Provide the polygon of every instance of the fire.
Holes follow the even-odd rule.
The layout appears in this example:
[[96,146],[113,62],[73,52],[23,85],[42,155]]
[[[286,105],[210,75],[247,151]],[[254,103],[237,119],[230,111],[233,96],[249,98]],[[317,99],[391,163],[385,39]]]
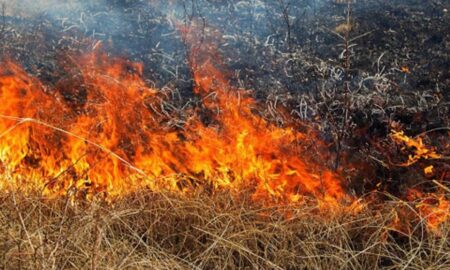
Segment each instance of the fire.
[[442,157],[440,154],[436,153],[435,149],[429,147],[424,144],[422,138],[412,138],[405,135],[403,131],[392,131],[391,137],[394,141],[398,143],[402,143],[408,148],[413,149],[414,154],[408,156],[408,160],[400,165],[405,166],[409,166],[415,163],[421,159],[438,159]]
[[450,202],[446,199],[444,195],[432,194],[426,194],[415,189],[410,189],[408,193],[408,199],[412,201],[417,201],[415,207],[420,215],[421,218],[425,220],[428,230],[437,234],[441,233],[440,232],[440,225],[446,222],[450,219]]
[[[190,50],[190,60],[195,86],[194,92],[202,102],[200,108],[190,108],[185,112],[189,116],[182,128],[169,128],[164,124],[167,114],[163,109],[165,98],[162,91],[148,86],[143,78],[143,64],[110,57],[98,50],[76,58],[67,69],[69,79],[62,79],[53,86],[46,85],[30,75],[16,63],[7,60],[0,68],[0,96],[4,102],[0,109],[0,159],[4,172],[9,174],[9,182],[1,184],[3,189],[42,190],[48,197],[72,194],[85,197],[100,196],[111,198],[124,196],[140,189],[163,190],[185,193],[198,188],[226,189],[236,193],[245,188],[253,190],[253,199],[266,201],[297,202],[306,196],[315,198],[323,204],[336,204],[350,198],[345,193],[338,175],[326,168],[326,155],[320,151],[320,140],[312,131],[300,132],[298,127],[293,124],[280,127],[265,119],[256,112],[258,105],[248,92],[232,87],[220,61],[220,56],[213,42],[200,43],[199,33],[195,28],[181,30]],[[203,120],[201,115],[207,115],[210,121]]]
[[[420,219],[424,220],[427,226],[428,230],[436,234],[440,234],[440,225],[446,222],[450,219],[450,202],[445,195],[445,191],[449,191],[447,187],[436,180],[430,181],[439,187],[443,192],[438,191],[433,193],[423,192],[417,189],[408,189],[406,199],[410,202],[412,202]],[[408,149],[412,151],[406,162],[400,164],[400,166],[408,167],[422,160],[428,160],[443,159],[444,157],[433,148],[424,144],[422,138],[412,138],[404,134],[404,131],[392,131],[391,137],[395,142],[403,145],[402,151]],[[431,177],[435,175],[435,169],[434,165],[428,165],[423,170],[424,176]],[[444,172],[441,180],[444,180],[446,172]]]
[[434,167],[435,166],[431,165],[425,168],[424,169],[424,173],[427,175],[432,175],[433,173]]
[[[351,205],[344,210],[348,213],[361,212],[368,208],[371,200],[356,200],[345,192],[341,175],[326,168],[328,155],[324,144],[314,131],[297,122],[289,121],[283,126],[276,125],[259,114],[260,104],[252,98],[250,91],[234,87],[221,61],[221,55],[215,41],[221,35],[210,28],[201,29],[195,23],[189,27],[178,26],[189,53],[189,59],[194,85],[193,91],[199,101],[199,105],[185,108],[183,124],[175,127],[167,125],[175,116],[165,108],[170,100],[163,90],[153,88],[145,81],[143,64],[109,56],[99,48],[83,55],[71,55],[62,67],[66,76],[49,85],[28,74],[21,66],[13,61],[4,61],[0,67],[0,93],[3,103],[0,109],[0,170],[3,176],[0,186],[1,191],[41,192],[48,197],[67,196],[90,199],[95,196],[111,200],[129,195],[138,190],[167,191],[188,195],[200,189],[213,193],[217,190],[227,190],[236,194],[245,189],[251,191],[253,200],[281,204],[306,202],[312,197],[319,208],[336,213],[343,204]],[[438,233],[440,225],[449,220],[449,202],[443,194],[414,191],[409,192],[408,199],[427,223],[429,230]],[[413,152],[402,166],[409,166],[423,159],[429,160],[442,158],[434,149],[425,145],[421,138],[410,138],[403,133],[394,131],[390,137]],[[399,231],[407,231],[409,222],[400,222],[401,212],[399,212],[392,227]],[[438,172],[430,165],[423,170],[426,175],[432,176]],[[283,110],[279,109],[281,117],[289,118]]]

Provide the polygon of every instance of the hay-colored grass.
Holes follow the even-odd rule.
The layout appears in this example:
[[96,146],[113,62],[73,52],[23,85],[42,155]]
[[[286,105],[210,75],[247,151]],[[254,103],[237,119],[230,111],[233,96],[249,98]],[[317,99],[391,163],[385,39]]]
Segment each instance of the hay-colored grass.
[[440,235],[427,233],[425,224],[419,222],[411,236],[404,235],[391,228],[393,211],[401,202],[384,203],[378,211],[366,210],[356,214],[334,213],[320,213],[312,206],[265,207],[251,201],[244,190],[239,198],[226,193],[211,195],[199,194],[187,197],[143,191],[110,204],[93,201],[72,203],[66,197],[50,201],[38,195],[24,196],[17,192],[4,193],[0,195],[0,269],[7,269],[450,269],[450,225],[444,224]]

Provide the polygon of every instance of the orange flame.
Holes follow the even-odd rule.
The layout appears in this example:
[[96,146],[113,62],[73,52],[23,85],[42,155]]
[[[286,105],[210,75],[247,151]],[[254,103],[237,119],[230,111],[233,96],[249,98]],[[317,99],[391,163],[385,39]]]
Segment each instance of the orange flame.
[[[415,189],[408,189],[407,199],[411,202],[413,202],[415,207],[421,218],[425,220],[428,230],[436,234],[440,233],[439,226],[450,219],[449,209],[450,203],[443,192],[429,193],[425,193]],[[437,153],[435,149],[424,144],[422,138],[412,138],[404,134],[404,131],[392,131],[391,138],[396,142],[404,145],[403,150],[407,148],[411,149],[414,152],[408,156],[408,160],[400,165],[406,167],[414,164],[421,160],[441,159],[443,156]],[[430,165],[424,168],[424,174],[431,177],[434,173],[434,166]],[[432,181],[444,190],[448,190],[444,185],[435,180]]]
[[442,157],[441,155],[437,153],[433,148],[426,146],[423,142],[422,138],[412,138],[405,135],[403,131],[392,131],[391,137],[394,141],[398,143],[403,143],[407,147],[413,149],[414,154],[408,156],[408,160],[400,165],[405,166],[409,166],[415,163],[421,159],[438,159]]
[[415,207],[420,215],[426,222],[428,230],[436,234],[440,234],[440,225],[450,220],[450,202],[446,199],[444,195],[433,194],[429,194],[423,193],[415,189],[410,189],[408,192],[408,199],[412,200],[417,201]]
[[77,58],[78,66],[67,69],[69,74],[75,70],[76,74],[68,79],[60,80],[56,87],[48,87],[29,75],[18,65],[9,60],[0,67],[0,96],[4,102],[0,109],[0,161],[10,177],[8,184],[3,184],[3,189],[42,189],[47,196],[57,196],[75,192],[89,197],[100,193],[109,198],[123,196],[139,189],[166,190],[185,193],[197,186],[238,191],[247,188],[253,189],[254,200],[273,200],[287,202],[297,202],[304,196],[311,196],[326,204],[336,204],[349,198],[343,190],[339,176],[327,169],[321,153],[314,154],[305,145],[305,141],[320,145],[320,140],[311,132],[301,133],[293,126],[279,127],[266,120],[253,111],[259,106],[246,92],[233,88],[224,72],[220,70],[220,55],[212,42],[199,43],[198,30],[194,29],[183,29],[183,36],[190,49],[190,59],[195,85],[194,92],[199,96],[212,121],[207,125],[199,117],[200,111],[192,109],[186,112],[192,115],[180,130],[166,128],[157,109],[162,105],[160,91],[149,87],[142,78],[143,68],[142,64],[111,58],[102,53],[93,53]]

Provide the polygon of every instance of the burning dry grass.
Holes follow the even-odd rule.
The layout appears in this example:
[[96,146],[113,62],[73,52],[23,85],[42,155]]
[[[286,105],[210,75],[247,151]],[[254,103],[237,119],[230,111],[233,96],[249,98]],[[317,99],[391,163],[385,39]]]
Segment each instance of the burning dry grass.
[[[359,89],[347,100],[348,89],[341,93],[335,86],[349,81],[339,74],[340,69],[328,64],[315,67],[328,80],[316,96],[303,95],[297,111],[288,113],[290,106],[281,107],[277,90],[268,95],[264,112],[253,92],[233,82],[221,56],[225,36],[202,20],[193,20],[190,26],[173,22],[174,33],[178,33],[185,49],[193,97],[185,103],[179,92],[166,87],[160,89],[145,77],[143,63],[115,57],[95,39],[85,52],[64,54],[49,62],[60,68],[61,72],[46,71],[51,80],[28,71],[29,65],[7,58],[0,69],[0,87],[2,99],[0,128],[0,269],[366,269],[450,269],[449,208],[447,137],[441,147],[434,147],[419,135],[431,132],[448,130],[446,126],[432,129],[412,138],[398,130],[385,139],[383,133],[371,135],[369,120],[361,119],[359,136],[350,118],[358,119],[358,107],[363,115],[379,115],[376,119],[381,129],[403,130],[409,124],[390,120],[398,118],[395,113],[385,113],[395,107],[408,112],[407,116],[433,108],[445,115],[440,99],[427,94],[414,94],[415,105],[408,107],[400,94],[401,105],[392,105],[387,101],[398,95],[388,75],[379,65],[384,53],[377,60],[378,73],[361,79]],[[330,170],[329,139],[321,139],[336,136],[336,168],[343,167],[343,172]],[[15,3],[6,15],[28,17],[33,5]],[[82,12],[78,24],[61,22],[65,39],[72,28],[86,29]],[[375,92],[367,87],[368,95],[358,93],[366,81],[373,81]],[[293,112],[305,121],[312,117],[319,123],[306,125],[292,117]],[[340,159],[340,151],[354,154],[345,165]],[[373,191],[365,196],[366,190],[393,190],[390,194]],[[323,137],[310,128],[318,125]],[[351,141],[353,137],[365,142],[358,144]],[[445,136],[436,135],[435,144]],[[47,64],[40,56],[35,61]],[[407,201],[388,195],[396,194]]]
[[271,208],[260,206],[250,200],[250,195],[244,191],[239,199],[224,192],[213,196],[198,193],[188,198],[175,195],[143,191],[117,201],[112,205],[105,205],[95,201],[73,205],[68,199],[48,200],[39,196],[23,196],[17,193],[2,194],[0,200],[0,245],[1,267],[5,269],[450,269],[450,257],[449,224],[442,224],[441,235],[427,234],[424,220],[419,220],[412,233],[408,236],[395,229],[396,209],[407,205],[399,200],[380,205],[378,210],[365,209],[356,214],[350,214],[346,211],[322,212],[313,206],[295,205]]

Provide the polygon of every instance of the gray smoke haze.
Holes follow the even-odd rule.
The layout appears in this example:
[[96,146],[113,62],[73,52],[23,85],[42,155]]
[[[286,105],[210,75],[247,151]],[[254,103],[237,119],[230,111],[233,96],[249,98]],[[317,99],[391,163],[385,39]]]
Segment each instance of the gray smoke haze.
[[273,18],[284,16],[283,12],[287,10],[289,19],[293,22],[301,17],[311,13],[318,9],[328,1],[321,0],[276,0],[272,1],[260,0],[244,0],[240,1],[230,0],[129,0],[67,0],[63,1],[57,0],[0,0],[7,16],[25,18],[43,17],[60,22],[62,27],[76,27],[83,31],[90,31],[113,34],[123,30],[129,33],[131,24],[138,24],[145,20],[148,14],[163,16],[181,21],[198,17],[221,26],[229,24],[242,31],[263,32],[277,23]]
[[[41,43],[48,45],[45,50],[63,51],[81,39],[88,38],[95,44],[99,41],[110,45],[111,52],[132,60],[144,62],[154,81],[164,85],[175,78],[183,83],[189,80],[189,68],[186,62],[186,49],[175,24],[180,23],[188,25],[193,21],[199,21],[220,31],[223,37],[219,48],[225,51],[227,66],[239,74],[248,85],[242,87],[258,89],[269,88],[279,88],[282,83],[289,82],[288,88],[310,87],[308,82],[300,84],[293,80],[304,76],[292,76],[296,69],[311,66],[310,61],[321,62],[314,58],[315,49],[327,42],[335,43],[332,36],[323,29],[333,28],[344,20],[346,5],[335,5],[332,0],[99,0],[11,0],[1,0],[12,25],[22,27],[33,39],[34,29],[44,36]],[[25,63],[36,62],[35,65],[42,65],[43,61],[33,60],[41,53],[33,47],[16,53]],[[324,59],[332,57],[335,53],[328,49],[317,51]],[[287,62],[278,60],[296,50],[296,58]],[[61,50],[62,40],[70,44]],[[271,82],[258,85],[257,77],[262,82]],[[260,59],[259,63],[255,63],[254,59]],[[330,13],[331,4],[334,10]],[[367,4],[373,1],[365,0]],[[11,37],[16,35],[11,31]],[[46,67],[39,70],[51,69]],[[48,58],[54,57],[49,54]]]

